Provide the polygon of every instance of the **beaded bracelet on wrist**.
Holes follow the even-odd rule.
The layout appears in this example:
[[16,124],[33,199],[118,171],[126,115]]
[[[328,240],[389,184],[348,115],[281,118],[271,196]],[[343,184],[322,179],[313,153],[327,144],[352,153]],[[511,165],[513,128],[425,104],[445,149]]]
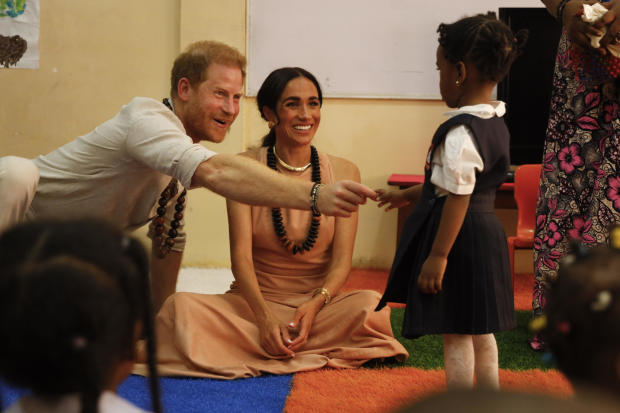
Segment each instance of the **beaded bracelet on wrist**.
[[[280,208],[272,208],[272,220],[276,234],[285,248],[290,251],[294,255],[298,253],[303,253],[310,250],[313,247],[317,237],[320,224],[320,214],[317,209],[318,215],[313,212],[307,237],[302,244],[296,244],[288,238],[286,230],[284,226],[282,214]],[[311,146],[312,181],[316,184],[320,184],[321,180],[320,166],[318,154],[314,146]],[[274,147],[270,146],[267,150],[267,165],[272,169],[277,171],[276,158],[274,152]]]

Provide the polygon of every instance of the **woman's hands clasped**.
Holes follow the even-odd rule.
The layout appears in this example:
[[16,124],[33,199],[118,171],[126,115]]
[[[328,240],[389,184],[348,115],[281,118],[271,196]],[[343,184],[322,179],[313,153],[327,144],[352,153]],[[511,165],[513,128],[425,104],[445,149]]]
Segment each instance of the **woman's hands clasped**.
[[295,337],[290,343],[289,347],[292,351],[296,351],[304,346],[307,341],[311,328],[313,322],[316,315],[323,306],[323,299],[321,295],[318,295],[307,301],[298,307],[293,320],[288,327],[290,328],[289,333],[292,333]]
[[283,356],[294,357],[296,351],[302,348],[306,343],[315,317],[323,305],[322,295],[319,295],[307,301],[298,307],[293,320],[287,324],[279,320],[274,316],[270,316],[259,322],[260,340],[261,345],[266,352],[273,356]]
[[258,322],[260,337],[260,343],[262,348],[269,354],[273,356],[285,356],[294,357],[294,351],[289,348],[292,342],[292,341],[287,324],[279,320],[274,316],[272,315]]

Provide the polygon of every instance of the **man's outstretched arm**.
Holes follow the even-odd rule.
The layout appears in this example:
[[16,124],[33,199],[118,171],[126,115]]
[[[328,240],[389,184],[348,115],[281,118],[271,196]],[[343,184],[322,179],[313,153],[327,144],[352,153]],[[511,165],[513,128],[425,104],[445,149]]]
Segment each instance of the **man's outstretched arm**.
[[[277,173],[261,163],[242,155],[217,154],[200,164],[196,170],[192,179],[192,187],[201,186],[230,199],[247,204],[308,210],[310,206],[310,192],[313,186],[312,182],[302,181]],[[318,193],[318,208],[321,213],[326,215],[347,217],[369,198],[374,199],[377,195],[375,191],[360,183],[345,180],[322,186]]]

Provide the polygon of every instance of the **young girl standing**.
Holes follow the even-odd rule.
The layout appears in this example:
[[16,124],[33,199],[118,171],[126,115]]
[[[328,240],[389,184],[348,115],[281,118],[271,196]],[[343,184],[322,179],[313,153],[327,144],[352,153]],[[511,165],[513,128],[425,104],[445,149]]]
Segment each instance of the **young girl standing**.
[[453,110],[446,114],[451,118],[440,125],[434,136],[427,156],[424,184],[403,190],[379,191],[379,207],[388,204],[388,209],[416,202],[416,208],[406,221],[393,263],[386,291],[378,307],[382,308],[388,302],[407,302],[402,335],[412,339],[425,334],[443,334],[445,371],[448,387],[472,387],[475,379],[478,386],[499,388],[497,347],[493,333],[515,327],[513,296],[505,233],[494,212],[495,191],[504,180],[509,166],[509,133],[502,117],[505,112],[505,103],[491,100],[494,87],[504,77],[526,41],[527,31],[513,32],[493,15],[479,15],[462,19],[452,24],[441,24],[438,29],[437,68],[440,73],[440,88],[442,99]]

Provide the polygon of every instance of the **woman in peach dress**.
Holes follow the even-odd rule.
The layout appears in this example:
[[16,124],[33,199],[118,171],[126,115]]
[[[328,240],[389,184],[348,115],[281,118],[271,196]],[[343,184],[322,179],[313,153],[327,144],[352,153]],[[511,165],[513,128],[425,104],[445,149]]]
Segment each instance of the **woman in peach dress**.
[[[285,374],[325,367],[355,368],[372,359],[394,358],[403,362],[408,356],[407,350],[392,336],[389,307],[374,313],[380,294],[367,290],[338,293],[349,274],[357,225],[357,212],[348,217],[326,217],[314,212],[245,205],[228,200],[228,208],[232,269],[235,281],[227,293],[219,295],[177,293],[168,299],[157,317],[159,373],[165,375],[198,376],[225,379],[259,376],[264,373]],[[282,173],[323,184],[346,179],[360,182],[359,168],[347,160],[316,151],[311,142],[320,123],[322,99],[320,87],[314,76],[301,68],[280,68],[271,73],[260,88],[257,99],[261,116],[269,122],[270,130],[261,147],[244,153],[249,157],[264,163]],[[320,186],[316,185],[314,196],[320,196]]]

